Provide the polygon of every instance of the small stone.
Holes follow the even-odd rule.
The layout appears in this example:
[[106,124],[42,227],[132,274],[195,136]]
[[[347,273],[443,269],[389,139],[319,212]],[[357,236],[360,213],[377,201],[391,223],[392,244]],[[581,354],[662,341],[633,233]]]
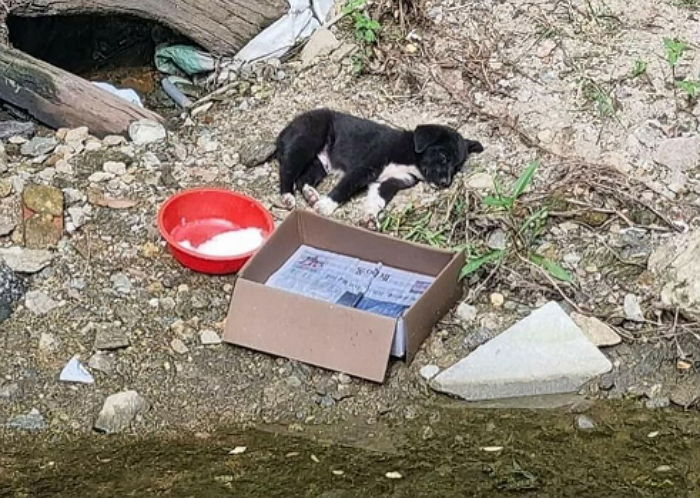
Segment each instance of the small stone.
[[127,275],[123,273],[114,273],[110,278],[113,288],[116,292],[123,294],[129,294],[132,290],[132,285]]
[[18,384],[14,382],[9,383],[5,383],[0,386],[0,399],[5,399],[5,400],[14,398],[19,392],[20,388]]
[[661,473],[666,473],[672,471],[672,467],[669,465],[661,465],[657,467],[656,467],[654,471],[654,472]]
[[483,172],[479,172],[472,175],[467,179],[467,186],[475,190],[486,191],[492,190],[494,185],[492,176],[487,173]]
[[0,260],[0,302],[4,302],[8,305],[19,300],[24,297],[26,290],[26,286],[24,280],[17,276],[14,271]]
[[14,137],[30,137],[36,130],[36,126],[32,121],[25,122],[10,120],[0,121],[0,140],[5,140]]
[[25,297],[25,306],[33,313],[37,315],[43,315],[48,313],[62,304],[53,300],[45,293],[41,291],[29,291]]
[[425,365],[427,366],[423,366],[420,370],[420,374],[425,380],[429,380],[439,373],[440,369],[438,366],[434,365]]
[[466,323],[471,323],[475,321],[477,316],[477,307],[473,306],[466,303],[461,303],[457,308],[456,313],[458,318],[462,321]]
[[65,382],[71,382],[89,384],[94,384],[94,378],[80,362],[77,355],[72,357],[62,370],[59,376],[59,380]]
[[296,388],[300,387],[302,384],[302,382],[297,376],[293,375],[287,378],[286,377],[285,382],[289,387]]
[[89,358],[88,363],[88,367],[94,370],[96,370],[108,375],[112,373],[113,367],[114,362],[112,357],[106,353],[98,351]]
[[207,329],[200,332],[200,340],[203,345],[214,345],[221,344],[222,341],[219,335],[215,331]]
[[100,141],[96,140],[88,140],[85,144],[85,151],[89,152],[99,150],[102,148],[102,144]]
[[352,381],[351,377],[346,374],[342,373],[341,372],[338,376],[338,380],[340,384],[345,385],[349,385]]
[[249,168],[257,166],[264,163],[272,157],[276,150],[276,146],[274,142],[266,141],[260,142],[252,142],[243,146],[239,152],[240,159],[240,163]]
[[700,383],[688,381],[680,381],[683,382],[673,388],[669,394],[670,401],[674,404],[687,409],[695,404],[700,398]]
[[8,427],[22,430],[33,431],[41,430],[46,428],[46,424],[44,418],[38,410],[34,408],[27,414],[14,417],[6,424]]
[[86,223],[89,218],[89,213],[91,209],[89,205],[81,206],[72,206],[67,209],[72,225],[67,231],[72,232],[81,227]]
[[661,396],[657,396],[646,400],[645,404],[646,408],[651,409],[656,409],[665,408],[670,406],[670,398]]
[[593,430],[596,425],[592,419],[586,415],[581,414],[576,417],[576,428],[583,431]]
[[468,333],[464,339],[464,344],[467,349],[472,350],[492,339],[498,334],[497,328],[489,327],[480,327],[478,329]]
[[122,162],[108,161],[103,164],[103,170],[108,173],[110,173],[117,176],[121,176],[126,174],[126,164]]
[[219,142],[211,138],[210,134],[203,134],[198,138],[197,143],[198,148],[201,152],[206,153],[215,152],[219,147]]
[[139,120],[130,124],[128,132],[131,139],[136,145],[144,145],[162,141],[166,138],[167,133],[163,125],[154,121],[148,120]]
[[613,373],[606,373],[601,376],[599,380],[599,388],[604,391],[610,391],[615,385],[615,377]]
[[53,258],[53,254],[49,251],[45,250],[39,250],[27,249],[15,247],[4,249],[0,249],[0,258],[4,259],[5,263],[14,271],[20,273],[35,273],[43,269],[50,264]]
[[498,229],[490,232],[488,239],[487,244],[489,248],[497,250],[505,250],[507,243],[507,238],[506,233],[502,230]]
[[115,174],[111,173],[102,171],[98,171],[88,176],[88,181],[92,183],[98,183],[114,179]]
[[231,455],[239,455],[244,453],[247,451],[247,447],[243,446],[238,446],[230,450],[228,454]]
[[176,338],[171,341],[170,346],[173,351],[178,354],[183,355],[188,353],[189,349],[182,340]]
[[22,155],[32,157],[38,157],[52,152],[59,142],[53,137],[35,137],[21,145],[20,151]]
[[108,135],[102,140],[102,144],[108,147],[111,147],[126,144],[126,140],[122,136],[118,135]]
[[671,138],[664,141],[658,146],[652,157],[654,161],[667,167],[672,170],[678,170],[683,171],[693,168],[697,166],[698,157],[700,157],[700,137],[679,137],[677,138]]
[[105,401],[94,427],[98,431],[109,434],[117,433],[129,427],[134,418],[148,409],[148,404],[144,398],[139,395],[136,391],[131,390],[122,392],[109,396]]
[[644,322],[645,320],[644,315],[640,306],[638,297],[633,294],[627,294],[624,299],[624,310],[626,319],[631,321],[638,322]]
[[45,354],[50,353],[56,350],[58,343],[56,339],[52,334],[48,333],[42,332],[39,339],[38,348],[40,352]]
[[570,316],[592,342],[597,346],[601,347],[617,345],[621,342],[621,337],[611,328],[605,323],[594,317],[590,317],[574,312],[572,312]]
[[53,216],[62,216],[63,212],[63,192],[58,188],[42,185],[29,185],[24,190],[22,194],[22,199],[25,207],[36,213],[47,214]]
[[130,340],[124,331],[120,328],[114,325],[110,325],[108,326],[103,326],[99,328],[96,334],[93,346],[95,350],[113,350],[125,348],[130,345]]
[[65,136],[63,140],[67,143],[71,144],[74,143],[81,143],[85,141],[88,137],[89,133],[88,127],[84,126],[66,131]]
[[13,189],[12,183],[7,179],[0,179],[0,198],[3,198],[8,196],[12,193]]
[[401,479],[404,477],[403,476],[400,472],[396,471],[390,471],[385,474],[385,477],[389,479]]
[[502,293],[492,293],[490,297],[491,304],[495,307],[500,307],[504,305],[505,299]]
[[73,174],[73,168],[70,163],[63,159],[62,159],[56,162],[55,169],[58,174],[69,175]]

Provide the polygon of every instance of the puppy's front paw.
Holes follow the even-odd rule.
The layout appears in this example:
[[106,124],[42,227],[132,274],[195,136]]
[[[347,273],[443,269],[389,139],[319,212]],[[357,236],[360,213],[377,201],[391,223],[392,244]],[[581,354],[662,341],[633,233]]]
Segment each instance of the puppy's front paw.
[[316,212],[324,216],[329,216],[338,208],[338,203],[329,198],[324,196],[315,203],[314,208]]
[[296,206],[296,199],[292,193],[287,193],[282,195],[279,201],[280,206],[285,209],[289,210],[293,210]]
[[316,205],[320,200],[320,196],[317,190],[313,187],[307,184],[302,187],[302,194],[307,203],[312,207]]

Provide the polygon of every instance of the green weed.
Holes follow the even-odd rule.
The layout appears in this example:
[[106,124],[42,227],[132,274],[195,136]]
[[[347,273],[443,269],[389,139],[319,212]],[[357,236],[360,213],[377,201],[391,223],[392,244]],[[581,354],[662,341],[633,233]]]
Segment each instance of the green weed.
[[668,38],[664,38],[663,42],[666,53],[666,58],[667,62],[671,68],[675,68],[678,64],[683,55],[691,47],[686,43],[677,39]]
[[648,67],[648,63],[641,59],[635,60],[631,73],[632,78],[638,78],[646,74]]

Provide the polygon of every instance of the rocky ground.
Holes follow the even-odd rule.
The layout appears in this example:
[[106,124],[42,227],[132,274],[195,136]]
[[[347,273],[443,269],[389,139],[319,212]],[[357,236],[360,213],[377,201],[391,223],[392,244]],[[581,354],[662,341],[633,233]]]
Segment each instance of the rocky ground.
[[[11,130],[3,138],[5,152],[0,167],[0,311],[0,421],[68,431],[92,431],[106,397],[124,391],[138,416],[133,430],[154,431],[178,428],[201,430],[222,422],[328,422],[358,417],[370,422],[415,417],[426,399],[435,396],[419,372],[424,365],[447,366],[551,298],[574,311],[601,319],[624,339],[621,344],[604,349],[616,368],[584,391],[598,397],[636,397],[651,407],[692,406],[700,396],[700,325],[700,293],[697,289],[700,138],[697,133],[700,108],[691,88],[700,76],[700,21],[693,2],[592,1],[576,7],[569,2],[457,2],[429,1],[411,18],[383,16],[384,37],[360,77],[351,27],[342,21],[332,29],[344,45],[306,65],[295,58],[283,64],[268,64],[243,78],[209,110],[191,119],[172,118],[167,138],[144,144],[109,137],[98,141],[82,130]],[[276,163],[251,166],[293,114],[324,105],[405,128],[429,122],[451,125],[487,147],[449,191],[437,192],[421,186],[399,195],[381,228],[388,233],[435,245],[466,248],[473,260],[495,248],[507,254],[498,264],[486,264],[465,279],[465,305],[442,321],[411,365],[393,361],[384,385],[375,385],[293,362],[218,343],[235,277],[200,276],[183,268],[168,255],[155,225],[156,210],[168,196],[186,187],[219,184],[258,197],[280,221],[287,214],[276,206]],[[508,187],[535,158],[541,163],[530,188],[511,213],[497,213],[482,203],[496,179]],[[96,379],[93,385],[68,384],[57,380],[62,367],[77,354]],[[533,254],[556,262],[574,278],[571,284],[530,262]],[[357,202],[336,214],[338,218],[359,221]],[[23,193],[25,207],[34,206],[30,220],[19,219]],[[56,250],[30,250],[54,239]],[[410,27],[399,37],[400,23]]]

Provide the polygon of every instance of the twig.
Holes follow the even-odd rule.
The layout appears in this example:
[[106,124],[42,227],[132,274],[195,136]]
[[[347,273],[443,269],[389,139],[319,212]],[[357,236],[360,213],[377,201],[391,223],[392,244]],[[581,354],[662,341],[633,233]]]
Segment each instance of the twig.
[[574,302],[563,292],[561,288],[547,272],[527,259],[522,256],[518,254],[519,259],[526,263],[530,266],[535,268],[547,278],[550,283],[562,297],[565,301],[571,305],[578,313],[583,313],[580,307]]

